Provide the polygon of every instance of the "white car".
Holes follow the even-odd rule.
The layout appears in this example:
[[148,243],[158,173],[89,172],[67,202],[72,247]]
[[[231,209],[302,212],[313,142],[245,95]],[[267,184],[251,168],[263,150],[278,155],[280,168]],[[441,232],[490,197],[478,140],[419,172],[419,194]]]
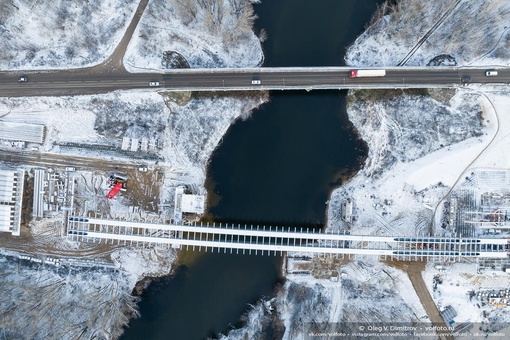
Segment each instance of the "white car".
[[156,87],[160,85],[158,81],[151,81],[150,83],[149,81],[149,86],[154,87]]
[[498,74],[499,73],[495,70],[487,70],[485,73],[486,76],[497,76]]
[[139,166],[138,170],[141,172],[147,172],[148,170],[147,166]]
[[257,79],[255,79],[250,82],[254,85],[260,85],[261,83],[261,81]]
[[76,169],[75,167],[68,166],[70,167],[66,167],[65,170],[65,171],[69,172],[73,172],[77,170]]
[[26,82],[28,81],[28,77],[26,76],[21,76],[18,78],[18,82]]

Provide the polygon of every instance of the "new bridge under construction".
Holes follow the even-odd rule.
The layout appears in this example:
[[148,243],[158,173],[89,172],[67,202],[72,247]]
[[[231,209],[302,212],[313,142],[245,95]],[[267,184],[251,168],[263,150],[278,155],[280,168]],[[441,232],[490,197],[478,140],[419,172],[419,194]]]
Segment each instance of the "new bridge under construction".
[[131,246],[143,246],[147,244],[159,244],[187,250],[227,252],[238,254],[276,255],[285,252],[349,256],[374,256],[386,259],[409,261],[424,260],[459,261],[466,258],[505,259],[509,256],[510,240],[505,238],[482,238],[386,236],[352,235],[345,232],[325,233],[298,227],[282,227],[228,224],[207,224],[175,225],[112,220],[84,217],[70,216],[67,237],[71,240]]

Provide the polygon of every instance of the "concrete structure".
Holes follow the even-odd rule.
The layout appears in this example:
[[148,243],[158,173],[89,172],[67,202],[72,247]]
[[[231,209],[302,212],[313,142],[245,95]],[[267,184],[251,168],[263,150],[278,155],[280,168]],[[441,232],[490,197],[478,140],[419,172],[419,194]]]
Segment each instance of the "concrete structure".
[[47,183],[45,180],[45,170],[39,169],[34,170],[34,180],[33,203],[33,217],[39,218],[43,218],[44,208],[44,193],[45,183],[47,187]]
[[191,213],[200,214],[204,213],[205,209],[205,197],[204,195],[182,194],[181,209],[183,213]]
[[42,144],[44,140],[45,125],[33,124],[19,123],[4,121],[0,121],[0,139],[11,141],[19,141]]
[[5,170],[0,170],[0,232],[9,232],[13,235],[18,236],[20,235],[20,229],[21,217],[22,203],[24,184],[24,170],[20,170],[15,171]]
[[71,216],[68,225],[68,235],[69,239],[128,245],[142,245],[146,243],[164,244],[179,248],[184,246],[188,249],[221,249],[239,252],[270,253],[297,252],[327,254],[374,256],[402,260],[424,260],[431,259],[443,261],[459,261],[464,258],[479,258],[508,259],[509,239],[475,239],[428,237],[388,237],[364,235],[332,234],[317,232],[295,228],[279,228],[260,226],[208,225],[175,225],[107,220],[94,218]]
[[174,212],[173,217],[176,224],[182,225],[183,213],[189,213],[202,214],[205,210],[205,195],[184,194],[185,187],[177,187],[174,198]]

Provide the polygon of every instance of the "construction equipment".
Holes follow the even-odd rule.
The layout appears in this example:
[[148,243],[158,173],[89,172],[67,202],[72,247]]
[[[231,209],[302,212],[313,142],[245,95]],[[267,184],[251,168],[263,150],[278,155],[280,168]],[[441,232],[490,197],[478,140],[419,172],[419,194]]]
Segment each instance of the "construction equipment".
[[126,184],[128,179],[126,175],[118,174],[112,174],[109,179],[108,182],[110,189],[106,196],[107,199],[113,199],[120,191],[124,191],[127,189]]

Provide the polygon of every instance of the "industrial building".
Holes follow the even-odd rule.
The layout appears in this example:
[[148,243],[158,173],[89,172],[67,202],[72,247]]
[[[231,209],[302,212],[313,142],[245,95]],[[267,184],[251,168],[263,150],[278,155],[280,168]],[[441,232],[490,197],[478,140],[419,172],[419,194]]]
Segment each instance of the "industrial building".
[[0,140],[13,141],[20,141],[24,142],[31,143],[43,144],[44,139],[45,125],[12,122],[4,121],[0,121]]
[[20,236],[21,213],[24,182],[24,170],[0,170],[0,232],[9,232],[13,235]]

